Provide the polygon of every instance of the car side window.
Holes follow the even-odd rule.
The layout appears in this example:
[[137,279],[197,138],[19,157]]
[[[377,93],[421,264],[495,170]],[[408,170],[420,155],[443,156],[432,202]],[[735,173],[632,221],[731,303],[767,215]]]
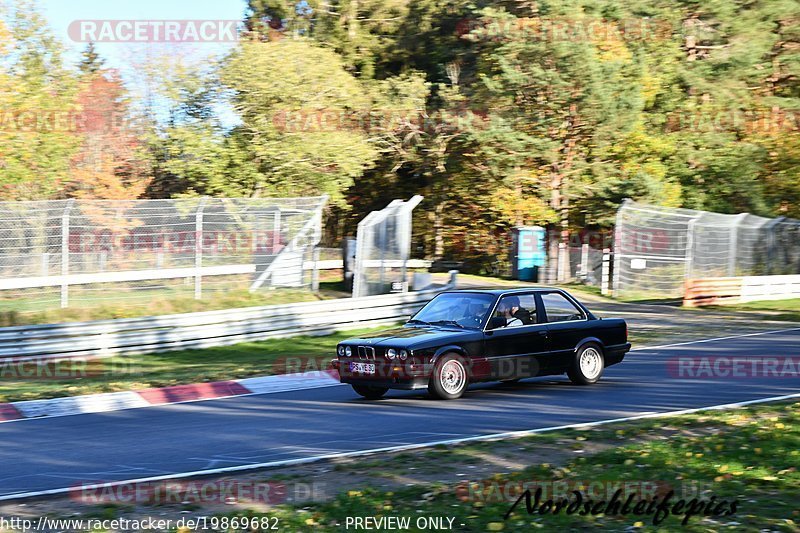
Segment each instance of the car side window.
[[503,296],[498,303],[493,316],[505,318],[506,322],[505,327],[518,327],[536,323],[536,309],[535,298],[533,294],[522,294],[520,295],[511,295]]
[[583,313],[571,302],[560,293],[543,293],[541,296],[547,319],[548,322],[559,322],[576,320],[580,320],[584,318]]

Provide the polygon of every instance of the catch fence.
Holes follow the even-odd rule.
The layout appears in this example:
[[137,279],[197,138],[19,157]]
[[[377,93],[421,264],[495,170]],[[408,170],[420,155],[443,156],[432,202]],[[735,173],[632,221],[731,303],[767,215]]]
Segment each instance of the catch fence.
[[322,212],[327,197],[301,198],[187,198],[160,200],[70,200],[19,202],[0,202],[0,309],[24,313],[80,304],[116,305],[155,298],[204,298],[220,291],[255,291],[266,288],[286,287],[303,289],[311,284],[312,276],[302,266],[313,257],[314,246],[320,241]]
[[783,217],[767,218],[746,213],[730,215],[686,209],[647,205],[626,200],[618,211],[615,231],[614,248],[613,286],[614,296],[630,298],[670,298],[683,296],[685,280],[728,276],[754,276],[796,274],[800,273],[800,221]]

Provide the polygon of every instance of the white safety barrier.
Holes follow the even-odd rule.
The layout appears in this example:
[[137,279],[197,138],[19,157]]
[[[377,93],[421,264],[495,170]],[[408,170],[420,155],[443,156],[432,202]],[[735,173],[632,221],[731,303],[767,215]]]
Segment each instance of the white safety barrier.
[[800,275],[777,275],[775,276],[747,276],[743,278],[740,302],[746,302],[764,300],[774,300],[800,298]]
[[93,321],[89,322],[22,326],[0,328],[0,357],[43,359],[105,356],[128,353],[150,353],[192,348],[205,348],[278,337],[288,337],[298,335],[324,335],[340,330],[399,322],[405,319],[440,291],[455,288],[457,271],[452,271],[447,285],[424,291],[256,307],[136,318]]
[[769,276],[719,277],[713,278],[693,279],[687,280],[683,305],[689,307],[696,307],[704,305],[733,304],[765,300],[775,300],[800,298],[800,275],[777,275]]

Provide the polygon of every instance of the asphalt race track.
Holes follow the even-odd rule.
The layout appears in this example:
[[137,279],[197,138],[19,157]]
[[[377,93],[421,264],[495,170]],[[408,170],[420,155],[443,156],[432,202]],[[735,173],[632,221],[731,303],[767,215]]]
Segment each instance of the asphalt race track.
[[425,392],[390,391],[385,401],[373,402],[358,399],[349,386],[343,386],[215,400],[114,412],[27,420],[0,425],[0,497],[26,492],[70,487],[82,483],[124,480],[402,445],[611,419],[648,413],[688,409],[800,393],[799,377],[679,378],[669,371],[668,362],[677,356],[746,356],[751,357],[800,356],[800,330],[796,330],[633,351],[622,364],[607,369],[601,382],[591,387],[571,386],[565,377],[531,379],[517,384],[485,384],[473,386],[461,400],[445,402],[428,399]]

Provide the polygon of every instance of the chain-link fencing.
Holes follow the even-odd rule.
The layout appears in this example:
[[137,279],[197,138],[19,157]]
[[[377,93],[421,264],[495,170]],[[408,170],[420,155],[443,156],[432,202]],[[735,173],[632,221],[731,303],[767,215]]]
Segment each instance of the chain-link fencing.
[[614,246],[613,289],[615,296],[629,298],[669,298],[683,296],[684,280],[711,277],[800,274],[800,221],[783,217],[765,218],[746,213],[730,215],[686,209],[646,205],[626,200],[619,209],[616,221]]
[[408,291],[407,268],[410,252],[413,210],[424,197],[416,195],[407,201],[395,200],[379,211],[373,211],[358,224],[353,280],[353,297]]
[[264,288],[286,287],[303,288],[310,286],[312,276],[303,268],[321,237],[321,216],[327,197],[241,199],[200,197],[163,200],[72,200],[17,202],[0,202],[0,309],[28,312],[60,307],[107,303],[116,305],[156,298],[205,298],[221,291],[254,291]]

